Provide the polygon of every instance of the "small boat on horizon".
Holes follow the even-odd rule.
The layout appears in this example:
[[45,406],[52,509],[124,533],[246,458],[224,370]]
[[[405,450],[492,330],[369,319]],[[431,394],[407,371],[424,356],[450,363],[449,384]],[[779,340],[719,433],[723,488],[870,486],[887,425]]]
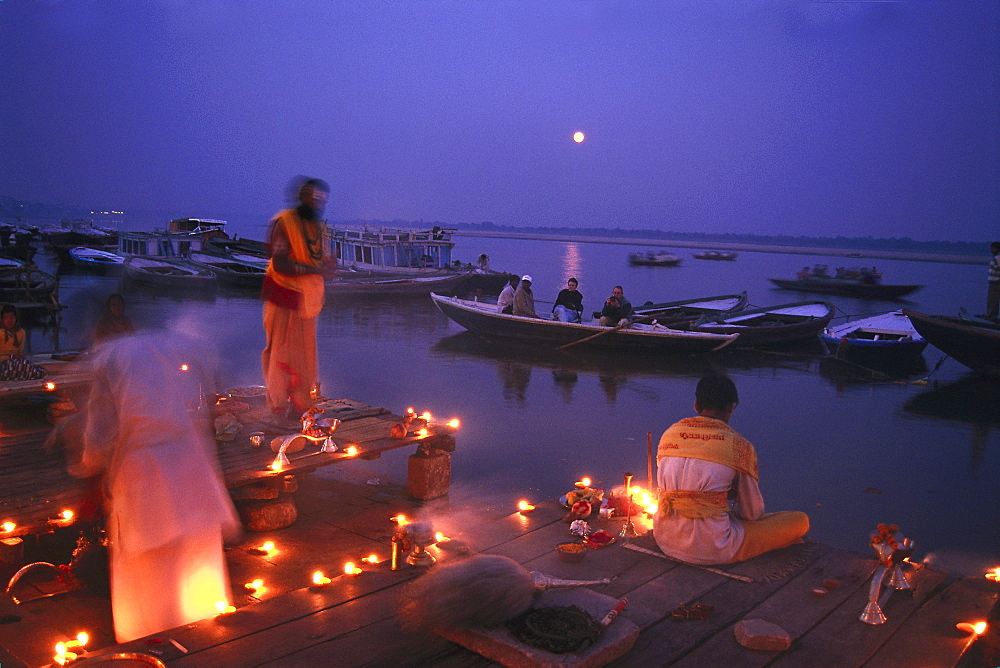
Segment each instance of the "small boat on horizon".
[[923,287],[922,285],[901,285],[885,284],[878,282],[852,278],[838,278],[827,276],[810,275],[792,279],[786,279],[768,278],[772,283],[782,289],[805,292],[841,295],[867,299],[896,300]]
[[697,259],[710,260],[731,261],[735,261],[737,257],[737,253],[729,251],[717,251],[712,250],[708,251],[705,251],[693,254],[693,257]]
[[629,263],[633,266],[676,266],[680,264],[681,258],[671,253],[664,251],[646,251],[646,253],[640,252],[629,253]]
[[737,340],[739,335],[678,330],[659,324],[634,324],[626,328],[604,327],[594,322],[580,323],[568,323],[546,317],[535,318],[499,313],[495,303],[471,301],[432,293],[431,297],[437,307],[448,317],[471,332],[490,338],[495,337],[535,342],[554,347],[576,344],[617,350],[623,352],[641,351],[668,354],[691,354],[711,352],[725,347]]
[[907,362],[921,355],[928,344],[927,340],[917,331],[910,319],[903,311],[899,310],[826,327],[820,337],[834,356],[864,366],[885,366]]

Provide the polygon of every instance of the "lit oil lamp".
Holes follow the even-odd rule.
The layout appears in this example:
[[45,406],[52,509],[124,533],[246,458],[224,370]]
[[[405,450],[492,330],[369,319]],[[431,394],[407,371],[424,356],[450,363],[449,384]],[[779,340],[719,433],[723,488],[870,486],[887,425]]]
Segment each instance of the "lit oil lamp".
[[351,445],[346,448],[344,452],[348,455],[350,456],[354,456],[358,454],[359,450],[358,450],[357,446]]
[[456,429],[460,427],[460,420],[457,418],[453,418],[446,423],[446,424],[449,428]]
[[362,561],[372,564],[379,564],[379,558],[377,554],[372,554],[367,557],[363,558]]
[[529,513],[533,511],[536,507],[525,500],[518,501],[518,511],[523,514]]
[[4,521],[0,526],[0,532],[9,533],[13,531],[17,526],[14,522],[10,521]]
[[434,534],[435,543],[443,543],[450,542],[451,538],[444,535],[442,532],[439,531]]
[[89,641],[89,635],[85,632],[81,632],[77,634],[76,638],[65,643],[65,647],[69,650],[74,650],[74,648],[82,648],[86,646]]
[[390,520],[397,523],[401,527],[411,523],[411,521],[404,514],[400,513],[390,518]]
[[352,562],[347,562],[344,567],[344,571],[345,575],[358,575],[363,572],[361,568],[357,566]]
[[180,365],[180,371],[185,372],[189,371],[190,368],[188,364],[184,363]]
[[985,576],[988,580],[995,582],[1000,582],[1000,566],[997,566],[986,573]]
[[235,606],[230,605],[225,601],[218,601],[215,606],[218,614],[220,615],[230,613],[236,610]]
[[312,576],[312,580],[313,586],[320,587],[328,585],[332,582],[331,578],[327,577],[320,571],[316,571]]
[[68,521],[72,520],[75,515],[74,511],[67,509],[59,512],[59,517],[63,520]]
[[68,650],[65,643],[60,642],[55,645],[55,651],[54,662],[59,665],[66,665],[77,659],[78,657],[77,653]]
[[246,551],[251,554],[263,556],[269,556],[275,549],[275,545],[273,541],[268,541],[257,547],[250,548]]
[[429,423],[432,418],[432,414],[428,411],[424,411],[419,417]]
[[585,477],[580,480],[574,483],[577,488],[584,489],[589,488],[592,483],[591,478]]
[[426,428],[421,428],[416,432],[418,437],[423,438],[427,437],[430,431]]
[[258,578],[244,585],[244,588],[248,591],[253,594],[263,593],[264,589],[264,584],[263,580]]
[[956,624],[956,628],[961,632],[974,634],[976,637],[981,635],[987,630],[987,623],[984,621],[980,621],[975,623],[963,622]]
[[56,390],[56,385],[53,381],[49,381],[45,383],[45,388],[46,390],[51,392]]

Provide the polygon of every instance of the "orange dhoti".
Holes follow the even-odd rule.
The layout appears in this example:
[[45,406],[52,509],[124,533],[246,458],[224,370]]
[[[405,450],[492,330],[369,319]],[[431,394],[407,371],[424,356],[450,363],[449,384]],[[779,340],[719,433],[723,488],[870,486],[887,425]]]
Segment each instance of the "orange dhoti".
[[283,412],[290,405],[298,415],[312,406],[311,393],[318,381],[318,360],[316,338],[316,318],[303,318],[298,309],[284,308],[266,300],[263,307],[263,324],[266,337],[266,345],[262,355],[262,369],[267,392],[267,405],[272,411]]

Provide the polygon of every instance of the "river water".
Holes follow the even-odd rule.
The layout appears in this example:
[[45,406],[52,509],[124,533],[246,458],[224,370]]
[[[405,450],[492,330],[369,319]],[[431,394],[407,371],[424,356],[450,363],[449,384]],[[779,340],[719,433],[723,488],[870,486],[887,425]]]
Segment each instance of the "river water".
[[[319,320],[322,392],[329,397],[347,397],[400,412],[408,406],[463,421],[453,459],[453,495],[479,499],[484,505],[513,507],[517,500],[556,498],[585,475],[611,486],[629,471],[645,486],[647,431],[654,444],[668,424],[691,414],[697,378],[711,370],[724,370],[736,381],[741,401],[730,423],[756,446],[760,461],[761,485],[769,510],[800,509],[811,515],[812,538],[848,549],[867,550],[868,536],[879,522],[895,523],[918,544],[920,555],[954,572],[973,572],[1000,562],[1000,382],[975,378],[961,365],[929,346],[922,364],[897,382],[876,382],[850,374],[811,345],[768,355],[741,350],[687,358],[654,358],[590,353],[580,347],[561,352],[484,340],[465,332],[424,299],[328,303]],[[748,291],[752,306],[766,306],[808,298],[773,288],[767,277],[791,277],[803,266],[823,262],[832,268],[862,262],[845,258],[742,252],[736,262],[695,260],[690,250],[676,249],[684,261],[675,268],[629,267],[626,255],[639,248],[607,244],[456,237],[455,257],[469,261],[486,252],[493,268],[533,276],[537,308],[544,311],[569,276],[578,277],[586,311],[597,309],[616,283],[634,304]],[[157,327],[181,319],[215,344],[223,361],[220,382],[228,386],[260,383],[259,355],[264,343],[257,295],[224,295],[203,299],[183,299],[138,292],[127,294],[127,311],[139,327]],[[983,312],[986,266],[900,261],[874,261],[885,282],[924,284],[904,305],[831,297],[840,314],[855,316],[884,312],[902,305],[930,313]],[[116,279],[69,274],[61,276],[60,301],[68,306],[60,330],[32,330],[30,344],[37,352],[85,344],[96,302],[119,288]],[[406,456],[393,454],[372,462],[354,462],[342,472],[370,482],[406,482]]]

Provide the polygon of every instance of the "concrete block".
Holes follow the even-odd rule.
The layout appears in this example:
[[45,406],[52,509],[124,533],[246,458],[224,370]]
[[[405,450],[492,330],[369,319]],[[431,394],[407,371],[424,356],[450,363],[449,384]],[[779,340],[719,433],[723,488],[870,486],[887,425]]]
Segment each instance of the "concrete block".
[[446,495],[450,489],[451,469],[450,454],[446,452],[440,452],[430,455],[419,453],[410,456],[408,462],[408,494],[414,498],[421,500],[429,500]]

